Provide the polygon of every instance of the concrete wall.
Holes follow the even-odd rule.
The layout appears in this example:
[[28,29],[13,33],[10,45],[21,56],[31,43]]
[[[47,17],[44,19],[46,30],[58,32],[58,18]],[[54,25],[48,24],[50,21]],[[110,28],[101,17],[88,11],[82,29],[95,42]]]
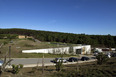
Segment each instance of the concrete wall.
[[22,50],[22,53],[54,53],[54,54],[67,53],[68,54],[69,47],[64,47],[60,48],[52,48],[44,49],[40,49],[28,50]]
[[[63,53],[61,54],[69,54],[69,51],[70,47],[62,47],[60,48],[53,48],[41,49],[27,50],[22,50],[22,53],[48,53],[59,54]],[[90,54],[91,52],[91,46],[89,45],[85,45],[83,46],[73,46],[73,53],[76,53],[76,49],[82,49],[81,54]]]
[[[84,49],[84,54],[91,54],[91,45],[84,45],[86,46],[82,46],[82,49],[84,47],[85,51]],[[82,52],[82,54],[83,54],[83,53]]]

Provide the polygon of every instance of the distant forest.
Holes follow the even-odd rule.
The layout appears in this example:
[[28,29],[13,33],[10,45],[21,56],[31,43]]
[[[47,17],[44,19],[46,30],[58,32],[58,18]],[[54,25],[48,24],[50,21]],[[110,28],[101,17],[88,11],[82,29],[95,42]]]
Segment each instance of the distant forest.
[[[108,35],[89,35],[81,34],[65,33],[57,32],[43,31],[37,30],[21,29],[0,29],[0,34],[15,34],[22,35],[32,36],[37,39],[41,41],[56,42],[70,43],[77,44],[89,44],[93,46],[91,47],[116,47],[116,36],[111,36],[110,34]],[[1,38],[2,36],[0,35],[0,36]]]

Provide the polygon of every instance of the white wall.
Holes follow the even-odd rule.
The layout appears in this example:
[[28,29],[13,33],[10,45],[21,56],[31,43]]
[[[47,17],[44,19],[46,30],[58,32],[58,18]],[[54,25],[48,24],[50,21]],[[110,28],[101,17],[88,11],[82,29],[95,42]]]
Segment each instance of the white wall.
[[[22,50],[22,53],[51,53],[58,54],[62,53],[69,54],[69,51],[70,47],[62,47],[60,48],[51,48],[45,49],[41,49],[27,50]],[[90,54],[91,52],[91,46],[89,45],[86,45],[82,46],[73,46],[73,52],[76,53],[76,49],[82,49],[82,52],[84,47],[84,53],[80,53],[83,54],[85,53]]]
[[64,47],[60,48],[52,48],[44,49],[40,49],[28,50],[22,50],[22,53],[57,53],[55,54],[64,53],[68,53],[69,47]]
[[81,47],[85,47],[85,54],[90,54],[91,52],[91,45],[86,45]]

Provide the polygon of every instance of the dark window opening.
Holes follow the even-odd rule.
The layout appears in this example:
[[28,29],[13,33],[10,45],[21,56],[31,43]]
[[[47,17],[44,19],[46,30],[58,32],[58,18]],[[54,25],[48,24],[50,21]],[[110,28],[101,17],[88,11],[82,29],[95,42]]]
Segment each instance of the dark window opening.
[[76,54],[81,54],[82,49],[76,49]]

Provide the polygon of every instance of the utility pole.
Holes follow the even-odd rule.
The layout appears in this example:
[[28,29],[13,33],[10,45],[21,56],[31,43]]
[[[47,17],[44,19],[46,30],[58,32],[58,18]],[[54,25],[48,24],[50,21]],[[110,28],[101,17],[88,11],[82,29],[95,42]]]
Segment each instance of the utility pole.
[[43,52],[42,64],[42,77],[44,77],[44,54]]
[[[11,46],[9,46],[9,61],[11,58]],[[9,64],[10,66],[10,63]]]

